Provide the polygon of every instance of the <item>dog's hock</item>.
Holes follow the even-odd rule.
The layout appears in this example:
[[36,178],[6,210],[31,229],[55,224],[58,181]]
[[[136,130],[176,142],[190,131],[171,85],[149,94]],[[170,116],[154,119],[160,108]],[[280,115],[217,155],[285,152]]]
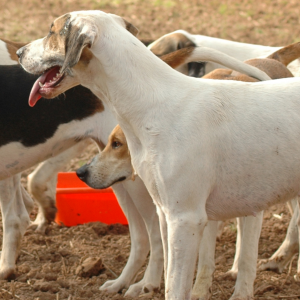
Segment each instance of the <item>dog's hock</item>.
[[75,24],[71,24],[69,31],[69,33],[66,38],[65,49],[65,59],[62,67],[59,73],[63,73],[76,65],[79,61],[83,50],[86,46],[90,48],[93,44],[95,40],[97,33],[97,29],[94,24],[85,19],[79,19]]

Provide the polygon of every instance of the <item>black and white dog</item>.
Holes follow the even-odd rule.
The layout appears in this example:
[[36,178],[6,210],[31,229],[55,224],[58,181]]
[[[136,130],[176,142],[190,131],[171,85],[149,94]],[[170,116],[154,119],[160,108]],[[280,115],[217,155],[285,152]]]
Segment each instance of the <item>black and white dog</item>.
[[[46,160],[43,166],[51,167],[47,172],[41,172],[40,182],[47,186],[47,177],[50,178],[49,187],[53,187],[53,176],[65,162],[87,146],[89,137],[96,139],[101,146],[101,141],[106,141],[111,131],[117,123],[110,112],[95,95],[85,88],[81,86],[76,87],[55,99],[51,101],[41,99],[34,109],[28,106],[28,95],[37,77],[25,73],[19,65],[1,65],[0,70],[0,125],[2,129],[0,136],[0,196],[3,225],[3,243],[0,264],[0,279],[6,279],[14,276],[15,264],[22,236],[30,223],[29,214],[33,206],[32,200],[20,183],[20,172],[38,163]],[[132,244],[131,252],[128,262],[121,275],[112,286],[112,290],[118,290],[131,285],[134,281],[135,276],[144,262],[151,246],[155,245],[151,252],[150,262],[144,278],[141,282],[132,285],[128,291],[128,295],[138,295],[146,287],[157,287],[160,283],[163,265],[163,255],[156,212],[149,195],[139,178],[133,182],[126,182],[115,185],[114,189],[120,204],[129,222]],[[53,220],[56,211],[53,197],[38,199],[42,218],[38,221]],[[0,51],[0,63],[12,64],[16,63],[11,57],[9,51]],[[32,186],[38,191],[38,183],[36,177]],[[141,196],[148,204],[139,205]],[[159,234],[147,235],[149,230]],[[35,174],[39,174],[43,167],[39,167]],[[6,46],[8,42],[0,44]],[[94,128],[100,129],[95,132]]]

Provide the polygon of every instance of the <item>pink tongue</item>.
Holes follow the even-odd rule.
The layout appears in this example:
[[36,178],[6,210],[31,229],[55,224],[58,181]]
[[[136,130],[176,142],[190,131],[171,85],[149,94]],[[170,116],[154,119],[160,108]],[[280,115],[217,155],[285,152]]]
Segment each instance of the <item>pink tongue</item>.
[[49,72],[45,72],[47,73],[42,74],[35,82],[31,90],[29,97],[29,106],[33,107],[42,96],[38,93],[40,88],[39,82],[42,82],[40,83],[44,84],[46,77]]

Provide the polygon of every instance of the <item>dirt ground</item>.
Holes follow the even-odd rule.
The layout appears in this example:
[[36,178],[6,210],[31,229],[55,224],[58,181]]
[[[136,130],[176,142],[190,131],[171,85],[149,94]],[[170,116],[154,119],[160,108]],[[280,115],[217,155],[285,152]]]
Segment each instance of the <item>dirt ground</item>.
[[[70,11],[86,9],[99,9],[121,15],[140,29],[140,39],[155,39],[168,32],[178,29],[184,29],[191,32],[245,42],[276,46],[289,44],[300,40],[300,9],[299,2],[295,0],[260,1],[246,0],[211,1],[203,0],[175,0],[123,0],[48,0],[0,0],[0,36],[10,40],[26,42],[46,35],[53,19]],[[11,281],[0,281],[0,299],[49,300],[123,299],[124,292],[114,295],[107,295],[97,289],[108,279],[113,279],[121,273],[129,254],[130,246],[129,232],[127,226],[117,225],[107,226],[100,223],[93,223],[70,228],[62,227],[55,224],[50,225],[45,235],[38,234],[32,229],[27,231],[23,240],[17,264],[16,278]],[[231,266],[235,250],[236,226],[234,221],[227,221],[221,239],[217,242],[216,261],[216,270],[214,278],[212,299],[226,300],[233,293],[234,281],[224,278],[224,274]],[[290,271],[286,270],[281,274],[266,271],[258,272],[255,284],[255,299],[300,299],[299,284],[294,281],[293,276],[296,272],[296,256]],[[284,239],[290,215],[285,205],[278,205],[265,212],[263,227],[259,247],[259,259],[269,258]],[[75,273],[78,266],[89,257],[102,258],[102,266],[96,275],[87,278]],[[91,148],[66,166],[66,170],[74,170],[96,152]],[[152,295],[146,295],[146,299],[163,299],[163,289]],[[26,187],[26,175],[29,171],[23,175],[23,183]],[[144,267],[139,274],[137,280],[142,278]],[[0,227],[0,237],[2,241],[2,227]],[[30,215],[34,219],[36,210]],[[277,219],[276,214],[282,217]]]

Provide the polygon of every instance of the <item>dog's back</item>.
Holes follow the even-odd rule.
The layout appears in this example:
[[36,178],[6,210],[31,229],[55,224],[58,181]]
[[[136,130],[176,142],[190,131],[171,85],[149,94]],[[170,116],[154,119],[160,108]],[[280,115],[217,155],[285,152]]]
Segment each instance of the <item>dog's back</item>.
[[[266,58],[258,58],[250,59],[244,62],[259,69],[265,72],[270,78],[275,79],[294,77],[293,75],[287,67],[287,65],[296,59],[300,57],[300,43],[295,43],[278,50],[270,55]],[[259,80],[232,70],[217,69],[202,77],[208,79],[234,80],[238,81],[255,82]]]

